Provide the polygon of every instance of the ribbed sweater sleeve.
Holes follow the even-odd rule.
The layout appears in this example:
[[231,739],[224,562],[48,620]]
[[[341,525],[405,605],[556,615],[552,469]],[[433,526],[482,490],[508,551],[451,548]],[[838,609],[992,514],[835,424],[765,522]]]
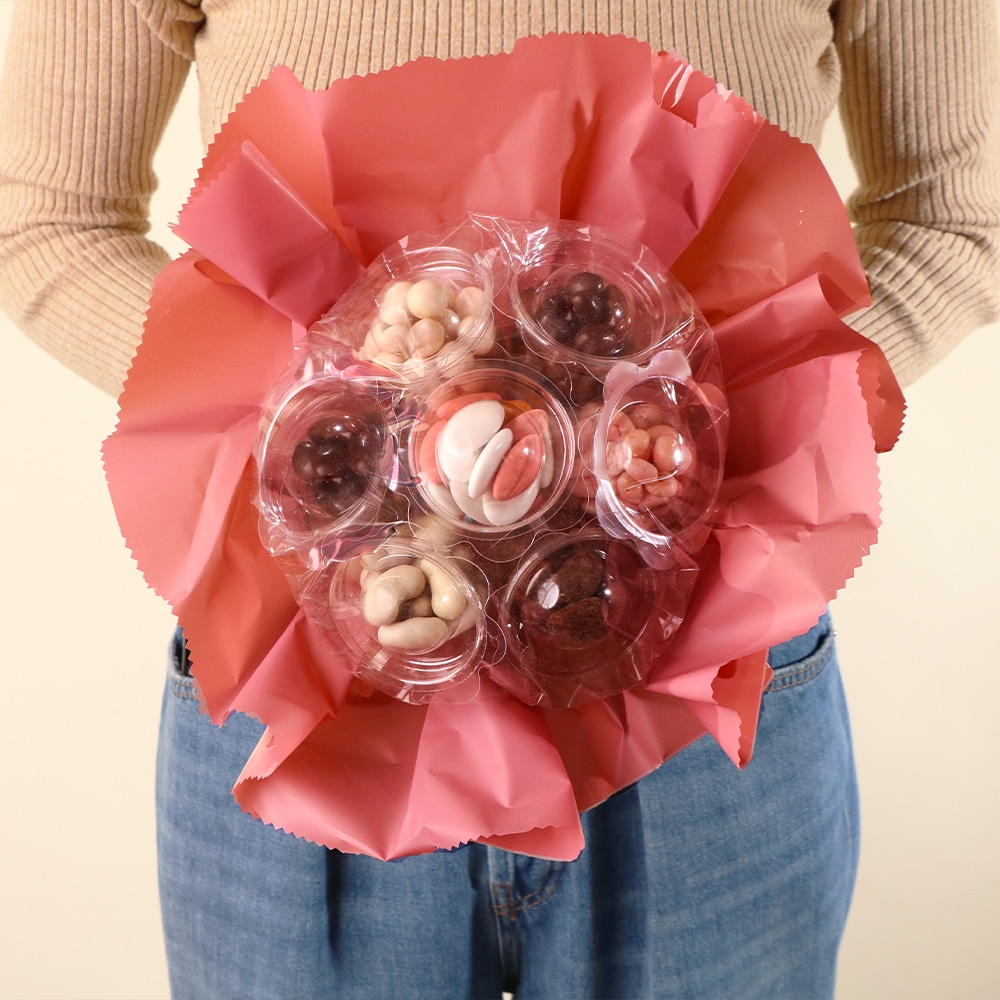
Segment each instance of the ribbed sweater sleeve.
[[26,332],[57,358],[108,392],[118,392],[139,339],[154,278],[168,260],[165,250],[145,238],[149,202],[155,182],[150,164],[191,63],[183,53],[184,27],[189,36],[195,25],[172,19],[175,50],[142,21],[129,0],[24,0],[15,7],[10,44],[5,58],[0,121],[0,301]]
[[908,384],[946,354],[967,333],[1000,315],[1000,65],[995,0],[894,0],[847,0],[839,5],[836,40],[843,67],[841,115],[860,184],[848,203],[875,304],[851,324],[881,345],[901,381]]
[[426,0],[411,5],[381,0],[224,0],[186,0],[17,0],[0,99],[0,303],[22,328],[55,356],[110,393],[119,390],[139,338],[153,280],[168,257],[146,238],[153,156],[197,49],[206,140],[244,92],[279,62],[291,66],[308,87],[324,87],[340,75],[369,72],[425,54],[447,57],[507,49],[519,35],[556,30],[621,31],[647,38],[655,47],[672,47],[744,96],[780,126],[815,142],[841,82],[841,111],[861,185],[849,204],[877,304],[852,322],[883,347],[904,385],[926,370],[966,334],[1000,316],[1000,121],[995,110],[1000,83],[995,0],[684,0],[592,5],[579,0]]

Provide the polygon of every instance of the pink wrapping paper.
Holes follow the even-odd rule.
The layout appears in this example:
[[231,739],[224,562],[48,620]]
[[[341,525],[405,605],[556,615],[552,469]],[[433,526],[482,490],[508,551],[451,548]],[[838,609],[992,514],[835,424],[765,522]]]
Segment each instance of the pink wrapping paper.
[[[104,446],[108,481],[124,536],[149,584],[171,604],[185,630],[204,707],[218,723],[237,710],[261,718],[268,728],[234,788],[242,807],[272,825],[333,848],[388,858],[480,841],[552,858],[574,858],[584,846],[579,815],[707,733],[740,768],[750,761],[762,692],[770,679],[766,649],[811,627],[875,541],[879,520],[877,452],[891,447],[902,423],[903,400],[880,351],[841,321],[869,301],[845,210],[814,151],[776,128],[679,58],[625,38],[557,35],[520,40],[508,55],[444,61],[427,59],[309,93],[283,68],[247,96],[214,141],[176,230],[194,248],[166,269],[154,291],[145,333],[124,390],[118,427]],[[684,624],[643,685],[612,698],[558,711],[530,707],[496,690],[467,704],[410,705],[373,692],[320,640],[258,536],[251,455],[264,398],[289,361],[292,345],[384,248],[409,233],[459,218],[468,212],[527,219],[567,218],[598,225],[647,244],[690,290],[718,336],[733,419],[722,505],[708,542],[698,556],[700,575]]]

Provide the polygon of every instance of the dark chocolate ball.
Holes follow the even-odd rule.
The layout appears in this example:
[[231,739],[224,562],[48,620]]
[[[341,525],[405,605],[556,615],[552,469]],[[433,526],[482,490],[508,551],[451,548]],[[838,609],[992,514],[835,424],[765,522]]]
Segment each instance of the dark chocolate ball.
[[[591,271],[580,271],[569,277],[561,287],[549,292],[538,301],[532,313],[534,320],[549,337],[579,353],[597,357],[614,358],[630,352],[631,317],[627,299],[621,288],[613,284],[606,285],[602,276]],[[589,389],[585,394],[590,397]]]
[[299,495],[305,503],[333,516],[341,516],[361,501],[370,484],[369,479],[375,472],[382,441],[381,433],[375,422],[365,415],[348,412],[334,412],[314,422],[308,428],[306,438],[298,442],[294,448],[291,463],[293,471],[305,484],[305,491]]

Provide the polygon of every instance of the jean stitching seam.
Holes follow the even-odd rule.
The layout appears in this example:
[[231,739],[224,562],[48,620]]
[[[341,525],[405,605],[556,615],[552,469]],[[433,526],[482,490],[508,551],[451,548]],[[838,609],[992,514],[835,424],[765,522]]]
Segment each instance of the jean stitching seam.
[[504,883],[493,883],[491,888],[495,896],[497,890],[502,889],[506,899],[505,903],[494,902],[491,907],[497,915],[508,920],[511,923],[515,922],[516,916],[516,908],[513,904],[513,899],[511,891],[511,885],[508,881]]
[[[517,910],[527,910],[535,907],[546,901],[557,891],[564,869],[560,867],[557,877],[553,879],[553,872],[551,867],[543,884],[539,889],[519,898],[517,906]],[[526,902],[536,896],[539,897],[531,902]]]
[[493,889],[503,888],[506,898],[506,903],[493,903],[493,909],[498,915],[506,917],[511,922],[515,922],[517,914],[537,907],[553,896],[558,889],[565,867],[561,866],[555,873],[550,869],[541,887],[515,900],[511,892],[511,883],[494,883]]
[[820,674],[830,662],[833,652],[833,646],[830,642],[825,647],[798,666],[794,670],[780,676],[771,684],[769,690],[775,691],[802,685],[808,682]]
[[778,691],[808,683],[817,676],[828,666],[834,655],[835,649],[835,633],[831,630],[822,639],[819,648],[799,663],[776,668],[774,677],[767,691]]
[[171,688],[174,695],[180,698],[192,700],[196,700],[197,698],[194,682],[188,678],[180,675],[174,675],[171,679]]

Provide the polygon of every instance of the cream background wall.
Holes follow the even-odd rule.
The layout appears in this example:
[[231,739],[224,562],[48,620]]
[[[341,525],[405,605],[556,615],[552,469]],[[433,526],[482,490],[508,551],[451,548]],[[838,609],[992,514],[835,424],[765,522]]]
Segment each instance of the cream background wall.
[[[0,998],[10,1000],[143,1000],[168,996],[156,894],[152,788],[157,720],[171,616],[135,571],[117,530],[99,462],[99,443],[114,426],[115,404],[60,367],[0,318],[0,518],[6,549],[0,586],[0,617],[4,638],[4,685],[0,706]],[[1000,487],[997,441],[1000,326],[978,333],[910,391],[907,428],[898,450],[883,460],[885,523],[880,543],[834,606],[854,726],[864,807],[862,868],[842,956],[839,1000],[1000,997],[1000,954],[994,941],[1000,921],[1000,787],[996,778],[1000,684],[994,641],[1000,537],[995,513]],[[179,247],[166,228],[186,194],[199,158],[194,93],[189,87],[158,162],[157,235],[173,249]],[[845,192],[852,179],[840,137],[832,133],[822,149]],[[0,0],[0,46],[5,41],[13,0]]]

